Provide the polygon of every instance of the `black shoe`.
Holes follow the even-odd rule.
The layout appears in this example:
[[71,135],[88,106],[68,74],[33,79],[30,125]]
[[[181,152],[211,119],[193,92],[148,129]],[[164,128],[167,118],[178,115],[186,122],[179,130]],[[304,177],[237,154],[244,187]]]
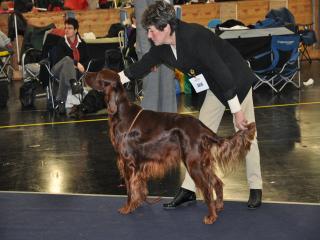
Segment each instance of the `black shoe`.
[[77,81],[76,79],[70,79],[70,84],[72,92],[72,95],[79,94],[83,92],[83,87],[81,81]]
[[66,113],[66,111],[65,102],[60,102],[56,103],[55,111],[61,115],[65,115]]
[[195,192],[182,188],[180,188],[178,192],[172,201],[168,203],[163,204],[163,208],[166,209],[174,209],[179,206],[182,205],[188,205],[196,202],[196,196]]
[[260,189],[250,189],[250,194],[249,199],[247,205],[249,209],[255,209],[261,206],[262,202],[261,203],[262,195],[262,190]]

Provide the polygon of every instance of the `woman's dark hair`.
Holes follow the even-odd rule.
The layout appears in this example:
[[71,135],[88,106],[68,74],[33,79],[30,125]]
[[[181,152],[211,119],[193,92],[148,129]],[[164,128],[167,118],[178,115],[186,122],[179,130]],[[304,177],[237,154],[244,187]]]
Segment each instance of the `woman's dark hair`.
[[77,20],[73,18],[67,18],[64,23],[65,25],[69,24],[67,25],[72,25],[76,31],[77,30],[79,29],[79,24]]
[[148,7],[144,12],[142,18],[142,24],[145,29],[146,29],[151,26],[155,26],[155,28],[161,31],[165,28],[167,24],[169,24],[171,28],[171,34],[175,31],[177,23],[177,21],[174,6],[164,1],[156,1],[156,2]]

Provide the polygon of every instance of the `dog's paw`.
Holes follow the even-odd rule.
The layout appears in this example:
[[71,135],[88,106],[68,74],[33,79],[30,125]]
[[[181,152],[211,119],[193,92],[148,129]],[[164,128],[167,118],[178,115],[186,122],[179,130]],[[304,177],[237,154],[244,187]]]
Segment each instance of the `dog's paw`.
[[130,213],[131,212],[130,208],[126,205],[118,209],[118,212],[121,214],[125,215]]
[[217,220],[217,216],[205,216],[203,220],[203,223],[206,224],[212,224]]

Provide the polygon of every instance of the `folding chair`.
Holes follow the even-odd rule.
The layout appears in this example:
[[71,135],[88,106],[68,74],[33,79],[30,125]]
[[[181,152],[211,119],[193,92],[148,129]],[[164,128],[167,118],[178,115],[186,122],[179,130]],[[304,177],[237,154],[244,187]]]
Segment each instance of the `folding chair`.
[[215,29],[219,23],[220,24],[221,24],[221,20],[219,19],[213,19],[209,21],[207,25],[208,28],[211,29]]
[[[262,69],[252,69],[258,80],[255,84],[253,88],[254,90],[261,86],[261,85],[265,84],[272,88],[276,92],[280,92],[289,82],[298,88],[300,88],[300,68],[299,53],[299,49],[300,35],[286,35],[284,36],[272,36],[271,43],[271,51],[266,52],[254,57],[254,61],[259,61],[259,59],[263,59],[270,58],[270,65]],[[298,84],[293,80],[298,73]]]
[[300,37],[301,39],[301,49],[302,47],[301,54],[301,59],[302,61],[304,57],[311,65],[312,61],[308,51],[308,47],[312,46],[313,44],[317,43],[317,40],[315,32],[312,28],[313,24],[314,23],[309,23],[311,24],[298,24]]
[[0,80],[2,81],[6,81],[10,82],[12,77],[12,74],[14,69],[11,64],[12,56],[13,56],[13,52],[9,51],[6,49],[0,49]]
[[21,59],[22,67],[22,71],[23,81],[26,82],[34,80],[38,82],[40,82],[39,78],[40,66],[39,61],[41,61],[42,51],[34,48],[30,48],[24,52]]
[[45,39],[48,31],[52,30],[55,26],[54,24],[50,24],[42,27],[31,26],[27,26],[25,33],[24,38],[22,45],[22,55],[21,60],[22,70],[23,84],[20,89],[20,101],[23,108],[28,107],[33,107],[34,99],[37,98],[47,96],[46,91],[39,91],[39,85],[41,85],[45,88],[40,78],[40,68],[41,70],[40,62],[43,57],[43,52],[42,52]]
[[39,62],[42,57],[42,50],[45,40],[47,32],[56,27],[53,23],[46,26],[41,27],[31,26],[27,26],[25,33],[23,42],[22,47],[22,54],[21,61],[23,73],[23,78],[24,82],[32,80],[37,80],[39,83],[39,75],[40,67]]
[[13,67],[11,65],[12,52],[5,50],[7,49],[4,49],[0,50],[0,108],[2,108],[6,107],[8,99],[9,99],[9,91],[8,86],[12,76],[13,71]]

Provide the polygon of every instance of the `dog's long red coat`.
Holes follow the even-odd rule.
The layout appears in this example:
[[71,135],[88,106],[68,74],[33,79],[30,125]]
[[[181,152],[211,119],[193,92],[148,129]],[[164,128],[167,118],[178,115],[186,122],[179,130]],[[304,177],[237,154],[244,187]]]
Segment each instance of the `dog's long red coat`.
[[[127,214],[135,210],[146,198],[148,193],[147,186],[147,180],[152,177],[161,177],[171,168],[179,165],[180,161],[184,163],[190,175],[202,193],[209,210],[209,215],[204,217],[204,223],[211,224],[216,220],[218,211],[223,209],[223,184],[216,174],[216,165],[225,170],[231,168],[244,158],[249,149],[255,134],[255,123],[248,124],[248,130],[238,131],[235,135],[228,138],[219,137],[200,121],[192,116],[170,113],[163,113],[144,110],[137,116],[142,107],[130,103],[117,73],[110,70],[103,70],[97,73],[88,73],[85,80],[89,86],[105,92],[105,99],[109,116],[110,136],[113,145],[118,155],[118,165],[121,175],[125,180],[128,197],[127,202],[119,211],[123,214]],[[218,197],[215,202],[213,198],[213,189]]]

